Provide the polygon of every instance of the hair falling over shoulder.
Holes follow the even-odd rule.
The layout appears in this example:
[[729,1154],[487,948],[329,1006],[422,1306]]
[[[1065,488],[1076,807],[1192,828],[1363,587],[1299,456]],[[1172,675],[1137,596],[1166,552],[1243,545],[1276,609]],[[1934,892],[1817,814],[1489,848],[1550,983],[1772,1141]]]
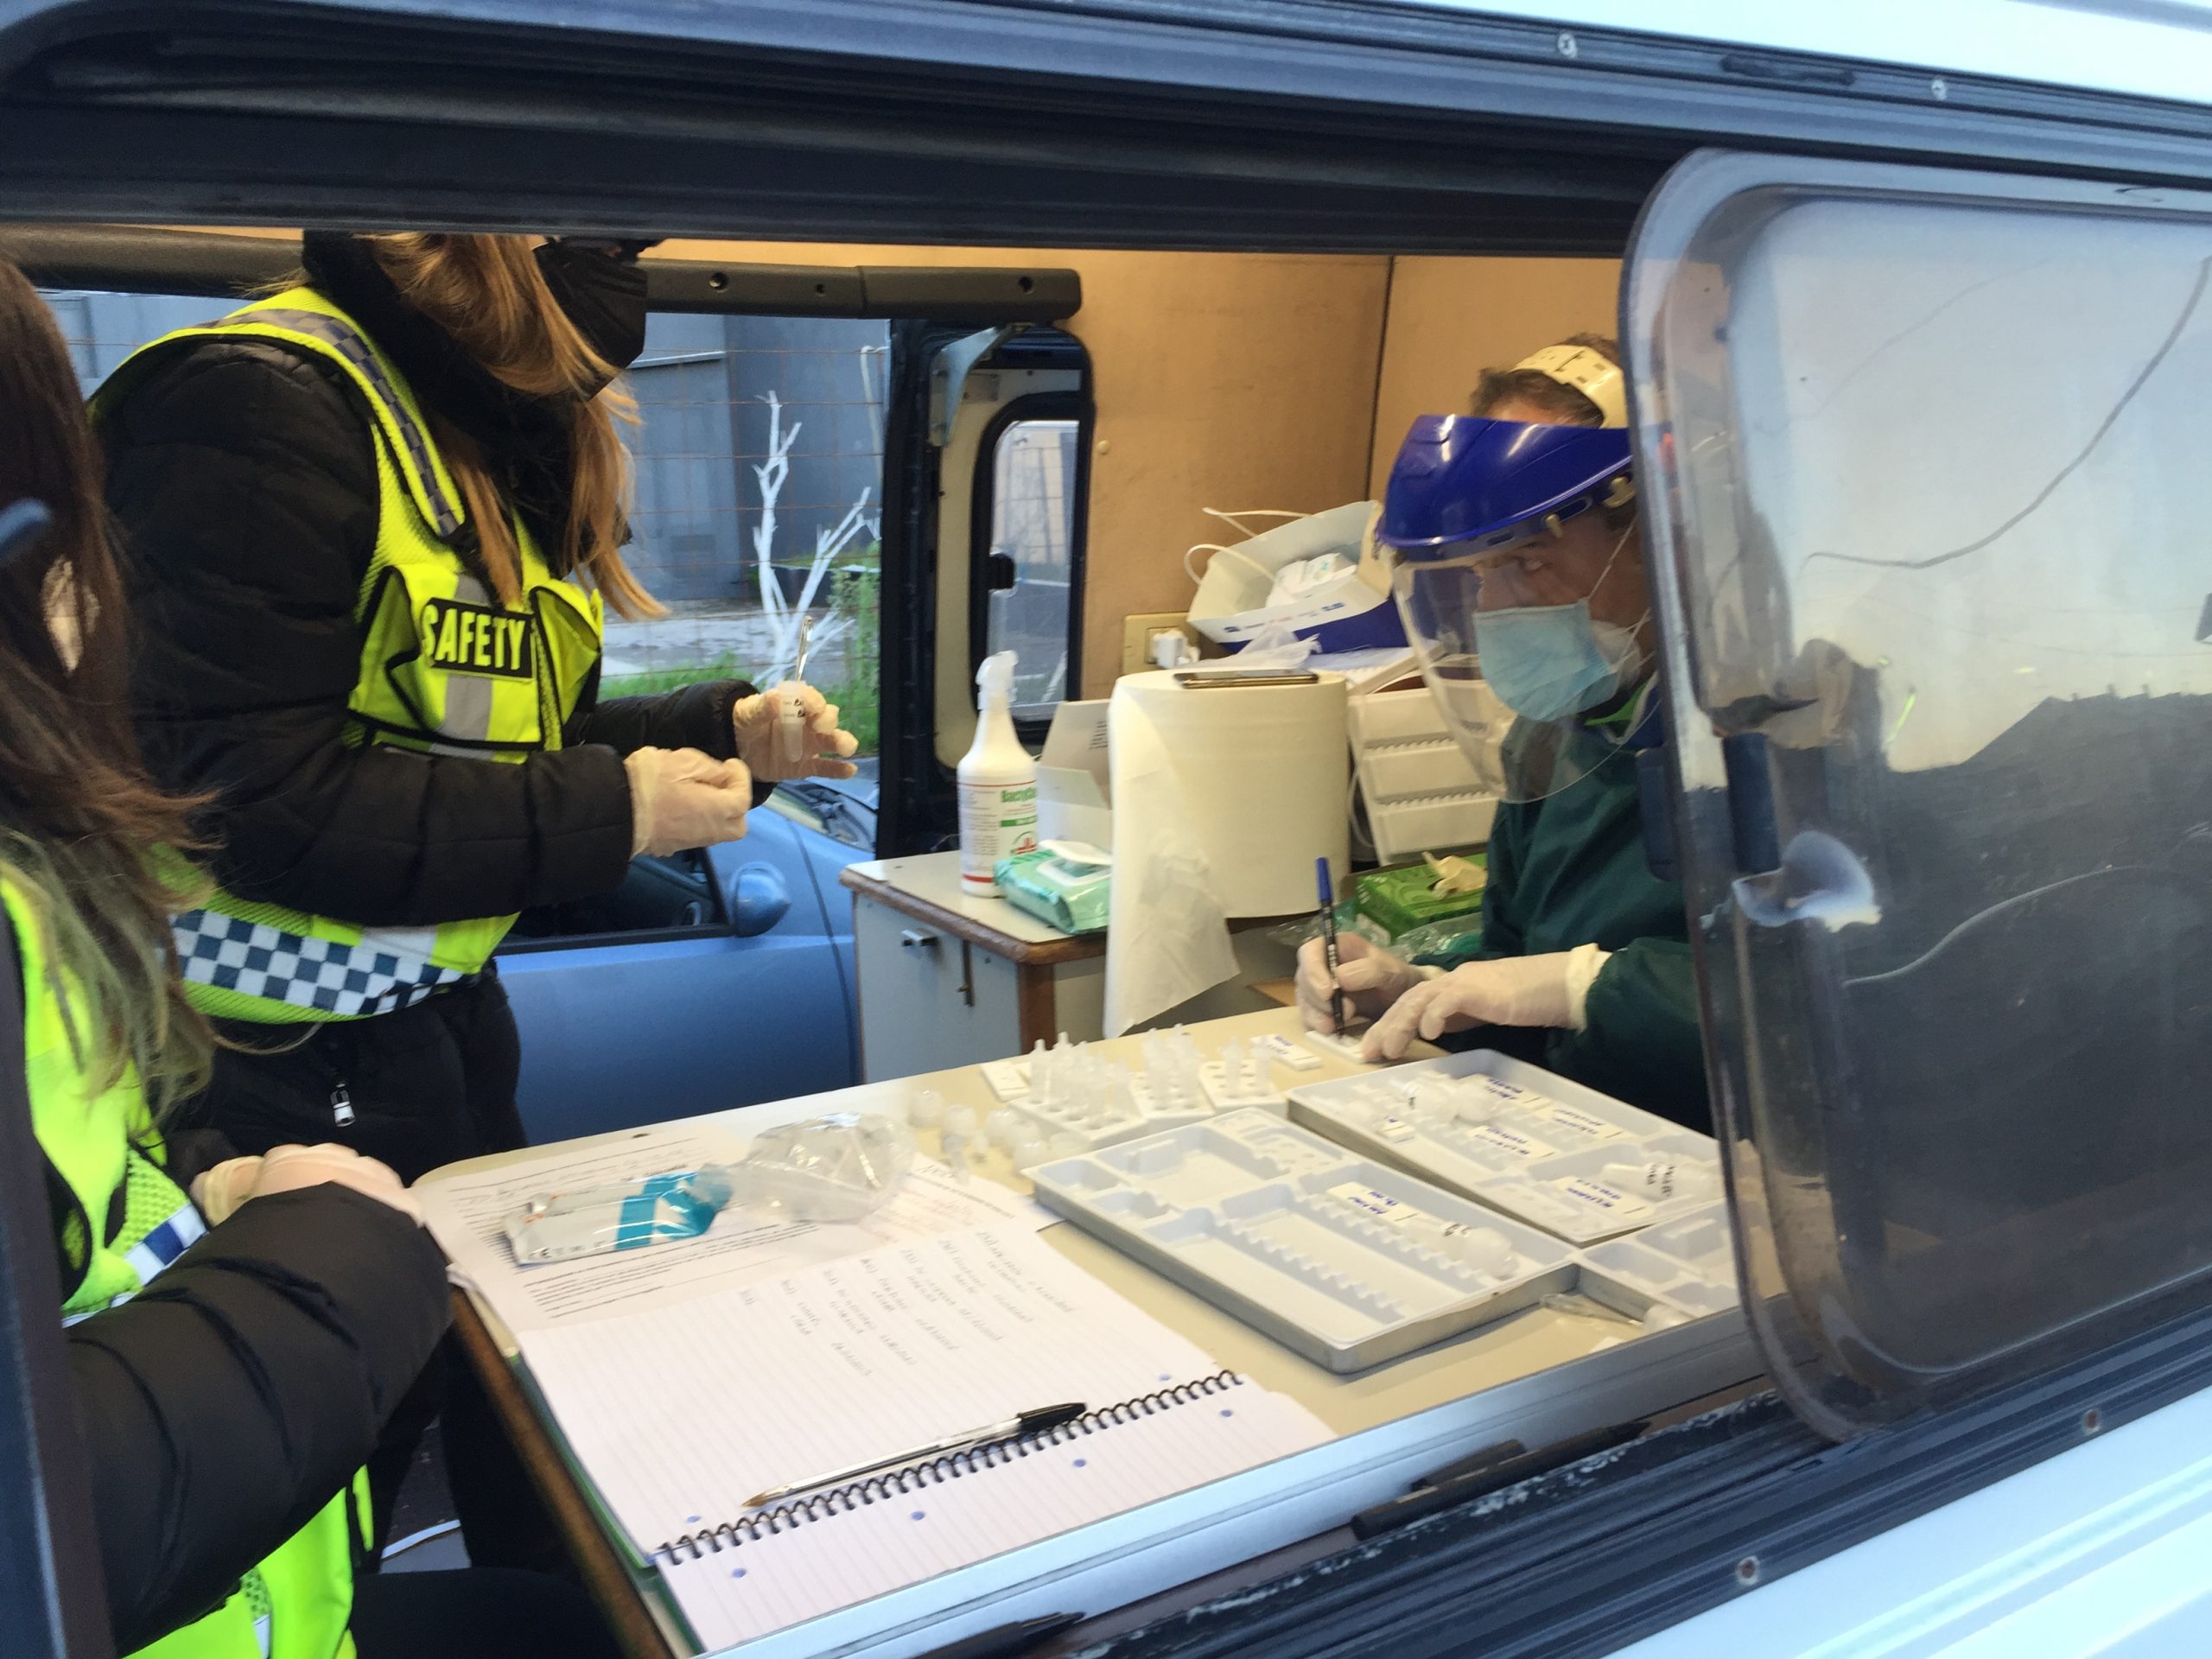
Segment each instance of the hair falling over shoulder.
[[[572,403],[570,507],[562,568],[586,572],[618,613],[631,618],[662,614],[662,609],[629,571],[620,551],[626,535],[630,472],[615,422],[636,422],[635,404],[562,310],[538,270],[531,238],[518,235],[395,232],[366,237],[378,263],[407,302],[459,343],[486,370],[518,393]],[[437,440],[460,487],[501,601],[511,602],[519,594],[519,560],[506,510],[473,442],[434,416]]]
[[135,1069],[156,1110],[195,1090],[206,1077],[213,1039],[207,1025],[183,998],[169,917],[196,901],[197,880],[185,859],[199,849],[188,817],[200,803],[158,790],[140,763],[129,715],[127,612],[102,499],[99,464],[70,358],[52,315],[21,273],[0,260],[0,504],[33,497],[49,507],[54,522],[44,542],[0,574],[0,868],[38,910],[48,968],[79,1061],[101,1089]]

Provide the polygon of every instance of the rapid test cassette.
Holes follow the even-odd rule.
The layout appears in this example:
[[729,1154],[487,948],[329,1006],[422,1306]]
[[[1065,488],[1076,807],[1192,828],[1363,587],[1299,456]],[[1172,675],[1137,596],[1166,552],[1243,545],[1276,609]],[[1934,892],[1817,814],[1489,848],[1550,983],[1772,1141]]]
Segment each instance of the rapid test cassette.
[[1577,1255],[1559,1240],[1304,1131],[1262,1110],[1245,1109],[1077,1157],[1050,1160],[1029,1172],[1038,1198],[1049,1207],[1301,1355],[1336,1372],[1358,1371],[1529,1306],[1577,1282]]
[[1332,1139],[1579,1244],[1592,1243],[1667,1221],[1719,1198],[1722,1187],[1714,1141],[1527,1063],[1484,1049],[1405,1065],[1383,1073],[1298,1085],[1290,1091],[1290,1118]]

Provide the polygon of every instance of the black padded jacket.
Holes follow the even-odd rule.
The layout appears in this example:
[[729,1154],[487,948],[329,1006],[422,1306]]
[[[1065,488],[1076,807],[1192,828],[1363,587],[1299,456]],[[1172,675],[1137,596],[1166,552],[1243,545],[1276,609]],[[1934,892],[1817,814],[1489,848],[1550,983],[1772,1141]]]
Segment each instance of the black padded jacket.
[[252,1200],[195,1244],[131,1300],[79,1322],[66,1332],[77,1415],[90,1456],[93,1511],[118,1649],[128,1653],[200,1617],[225,1600],[242,1575],[346,1487],[445,1331],[449,1311],[442,1257],[426,1233],[393,1208],[343,1186],[327,1185]]
[[702,683],[663,696],[597,701],[595,675],[559,749],[511,765],[346,743],[346,703],[359,671],[361,636],[353,611],[378,533],[378,481],[368,416],[340,372],[321,357],[263,339],[181,343],[104,414],[107,502],[118,526],[137,632],[131,688],[138,739],[149,768],[168,788],[212,798],[203,826],[215,844],[212,872],[230,893],[372,926],[419,926],[591,897],[620,885],[633,842],[625,754],[640,747],[688,747],[732,758],[731,704],[753,689],[738,680]]

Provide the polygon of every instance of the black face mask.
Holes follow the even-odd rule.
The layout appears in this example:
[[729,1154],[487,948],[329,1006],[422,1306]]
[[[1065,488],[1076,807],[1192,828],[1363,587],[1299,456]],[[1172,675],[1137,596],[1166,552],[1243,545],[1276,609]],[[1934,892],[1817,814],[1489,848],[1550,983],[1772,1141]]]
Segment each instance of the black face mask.
[[617,372],[627,368],[643,352],[646,323],[646,277],[638,262],[564,243],[549,242],[534,250],[538,268],[555,299],[592,349]]

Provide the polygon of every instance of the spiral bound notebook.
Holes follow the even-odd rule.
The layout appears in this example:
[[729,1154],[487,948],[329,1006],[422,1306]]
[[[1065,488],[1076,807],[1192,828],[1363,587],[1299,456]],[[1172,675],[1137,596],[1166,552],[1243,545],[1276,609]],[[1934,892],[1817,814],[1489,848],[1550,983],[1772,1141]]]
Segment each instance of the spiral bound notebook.
[[520,1333],[523,1357],[575,1459],[641,1562],[662,1562],[741,1522],[749,1494],[860,1464],[1056,1402],[1155,1402],[1146,1421],[1164,1415],[1157,1402],[1219,1369],[1208,1355],[1068,1262],[1026,1229],[941,1236],[843,1259],[787,1276],[587,1325]]
[[1240,1472],[1330,1439],[1325,1426],[1294,1402],[1224,1371],[1094,1411],[1074,1423],[1022,1443],[1002,1443],[931,1460],[696,1531],[662,1558],[664,1579],[702,1649],[713,1652]]

